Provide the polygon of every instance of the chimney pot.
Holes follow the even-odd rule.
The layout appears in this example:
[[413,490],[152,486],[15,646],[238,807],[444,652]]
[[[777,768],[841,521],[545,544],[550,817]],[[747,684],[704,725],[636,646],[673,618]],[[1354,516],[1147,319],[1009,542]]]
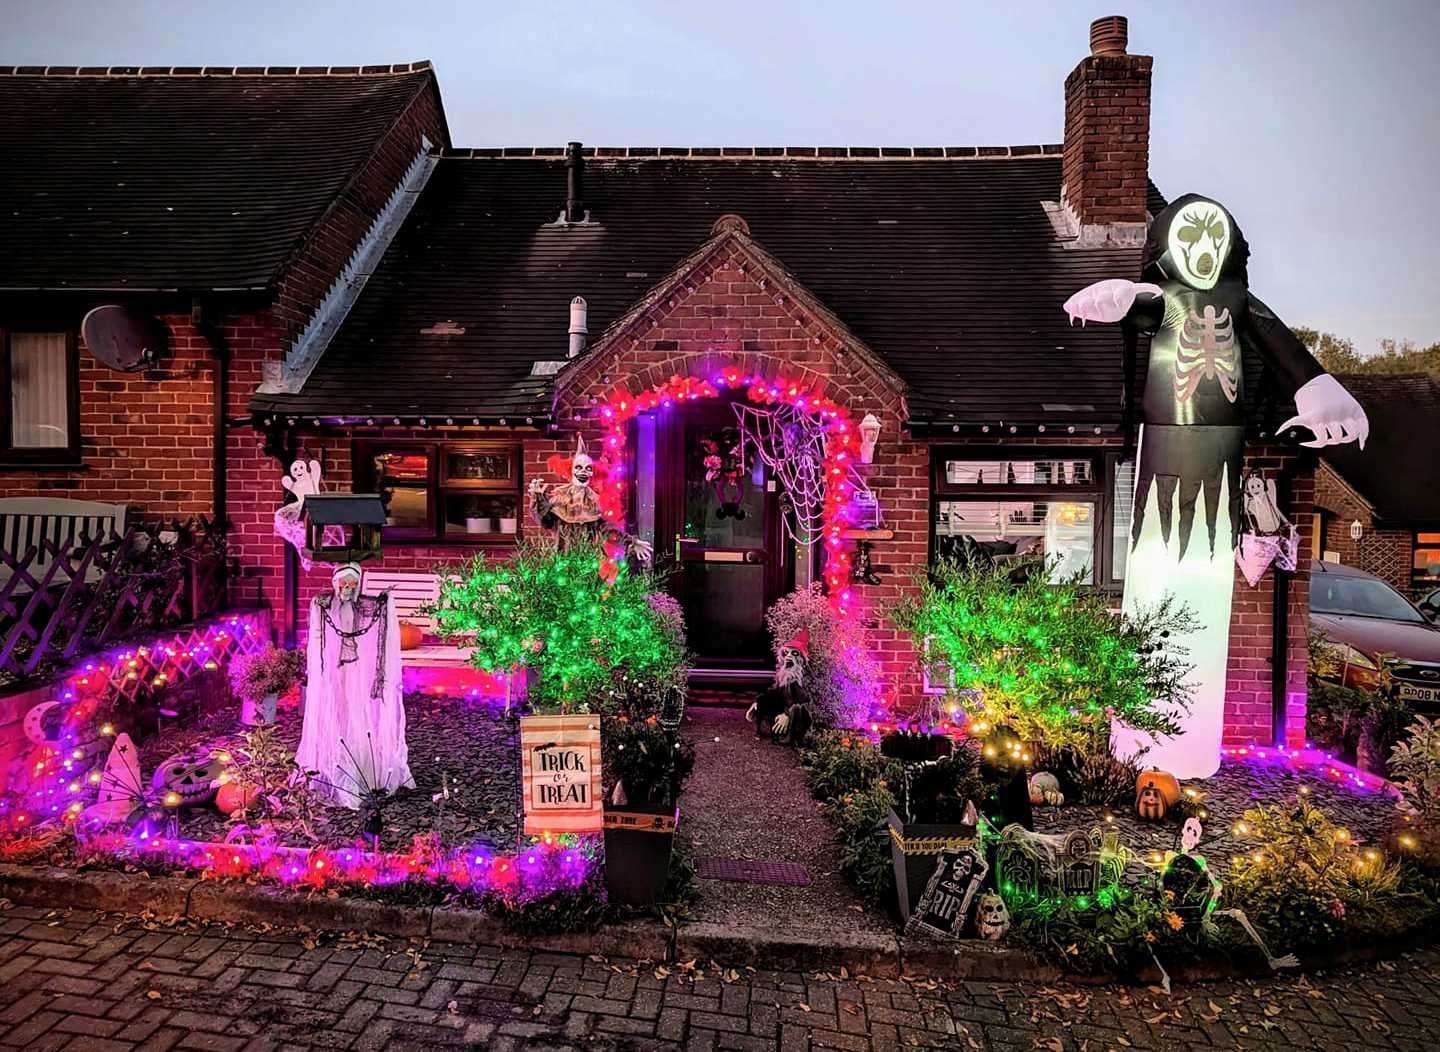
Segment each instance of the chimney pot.
[[1128,19],[1121,15],[1111,15],[1092,21],[1090,28],[1090,45],[1092,55],[1122,55],[1126,53],[1128,41]]
[[587,301],[583,297],[577,296],[572,299],[570,306],[570,314],[568,358],[573,359],[583,353],[586,347],[588,335],[587,319],[588,311]]

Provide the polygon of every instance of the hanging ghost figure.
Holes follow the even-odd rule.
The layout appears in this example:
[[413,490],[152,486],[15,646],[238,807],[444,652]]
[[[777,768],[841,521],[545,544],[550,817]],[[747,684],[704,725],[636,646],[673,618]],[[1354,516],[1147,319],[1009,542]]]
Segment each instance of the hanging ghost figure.
[[[1210,199],[1186,194],[1153,219],[1146,245],[1143,282],[1112,278],[1092,284],[1070,298],[1064,306],[1072,321],[1122,323],[1130,333],[1150,336],[1134,496],[1131,552],[1127,564],[1123,609],[1131,613],[1153,607],[1169,593],[1191,609],[1201,626],[1178,641],[1194,666],[1188,712],[1175,712],[1181,733],[1163,742],[1124,726],[1116,726],[1111,746],[1123,757],[1149,745],[1146,762],[1185,778],[1213,775],[1219,764],[1233,579],[1232,561],[1241,522],[1241,470],[1246,418],[1243,352],[1248,347],[1295,393],[1296,414],[1278,429],[1304,427],[1314,436],[1303,444],[1312,448],[1357,440],[1363,445],[1369,431],[1365,413],[1352,396],[1320,366],[1288,328],[1248,290],[1248,245],[1227,209]],[[1194,537],[1197,508],[1203,498],[1203,535]]]
[[[307,460],[302,457],[292,462],[286,474],[282,476],[281,483],[285,490],[296,499],[283,504],[274,512],[274,532],[297,550],[303,568],[307,573],[311,568],[311,561],[307,545],[307,531],[302,516],[306,496],[322,492],[322,469],[318,460]],[[326,527],[326,543],[337,542],[344,537],[342,527]]]
[[531,481],[529,488],[530,503],[536,519],[543,528],[555,530],[559,546],[563,549],[575,543],[601,542],[606,550],[600,573],[612,581],[618,569],[616,560],[627,553],[648,566],[654,551],[648,542],[624,533],[605,520],[598,495],[590,485],[597,466],[587,452],[583,437],[577,436],[575,453],[569,458],[551,458],[551,470],[568,469],[569,481],[551,486],[539,477]]

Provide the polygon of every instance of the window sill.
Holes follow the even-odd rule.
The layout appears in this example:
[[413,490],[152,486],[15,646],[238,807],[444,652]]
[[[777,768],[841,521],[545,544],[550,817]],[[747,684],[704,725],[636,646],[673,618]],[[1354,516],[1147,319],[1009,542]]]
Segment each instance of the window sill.
[[89,465],[79,460],[67,460],[63,459],[47,460],[13,459],[0,453],[0,472],[21,471],[46,472],[50,471],[83,472],[91,470]]
[[441,538],[408,536],[396,537],[382,536],[382,545],[388,548],[425,548],[446,547],[469,548],[508,549],[514,548],[519,542],[519,534],[507,534],[505,535],[479,535],[474,537],[462,536]]

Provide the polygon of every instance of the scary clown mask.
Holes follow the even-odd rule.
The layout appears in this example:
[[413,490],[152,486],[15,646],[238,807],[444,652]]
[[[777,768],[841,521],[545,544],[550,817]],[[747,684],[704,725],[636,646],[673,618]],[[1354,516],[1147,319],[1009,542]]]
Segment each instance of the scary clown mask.
[[1217,284],[1232,246],[1232,226],[1228,213],[1219,204],[1203,199],[1196,199],[1185,206],[1174,220],[1166,234],[1167,253],[1170,263],[1168,269],[1174,278],[1196,289],[1209,291]]
[[576,451],[571,461],[571,480],[575,486],[588,487],[594,473],[594,464],[592,458],[587,454],[583,438],[577,437],[577,444]]

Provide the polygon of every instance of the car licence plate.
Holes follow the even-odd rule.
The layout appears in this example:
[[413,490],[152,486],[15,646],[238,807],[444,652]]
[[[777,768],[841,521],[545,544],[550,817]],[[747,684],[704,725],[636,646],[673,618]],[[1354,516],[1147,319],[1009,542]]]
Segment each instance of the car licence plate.
[[1423,687],[1406,684],[1398,684],[1398,696],[1404,700],[1427,702],[1440,702],[1440,687]]

